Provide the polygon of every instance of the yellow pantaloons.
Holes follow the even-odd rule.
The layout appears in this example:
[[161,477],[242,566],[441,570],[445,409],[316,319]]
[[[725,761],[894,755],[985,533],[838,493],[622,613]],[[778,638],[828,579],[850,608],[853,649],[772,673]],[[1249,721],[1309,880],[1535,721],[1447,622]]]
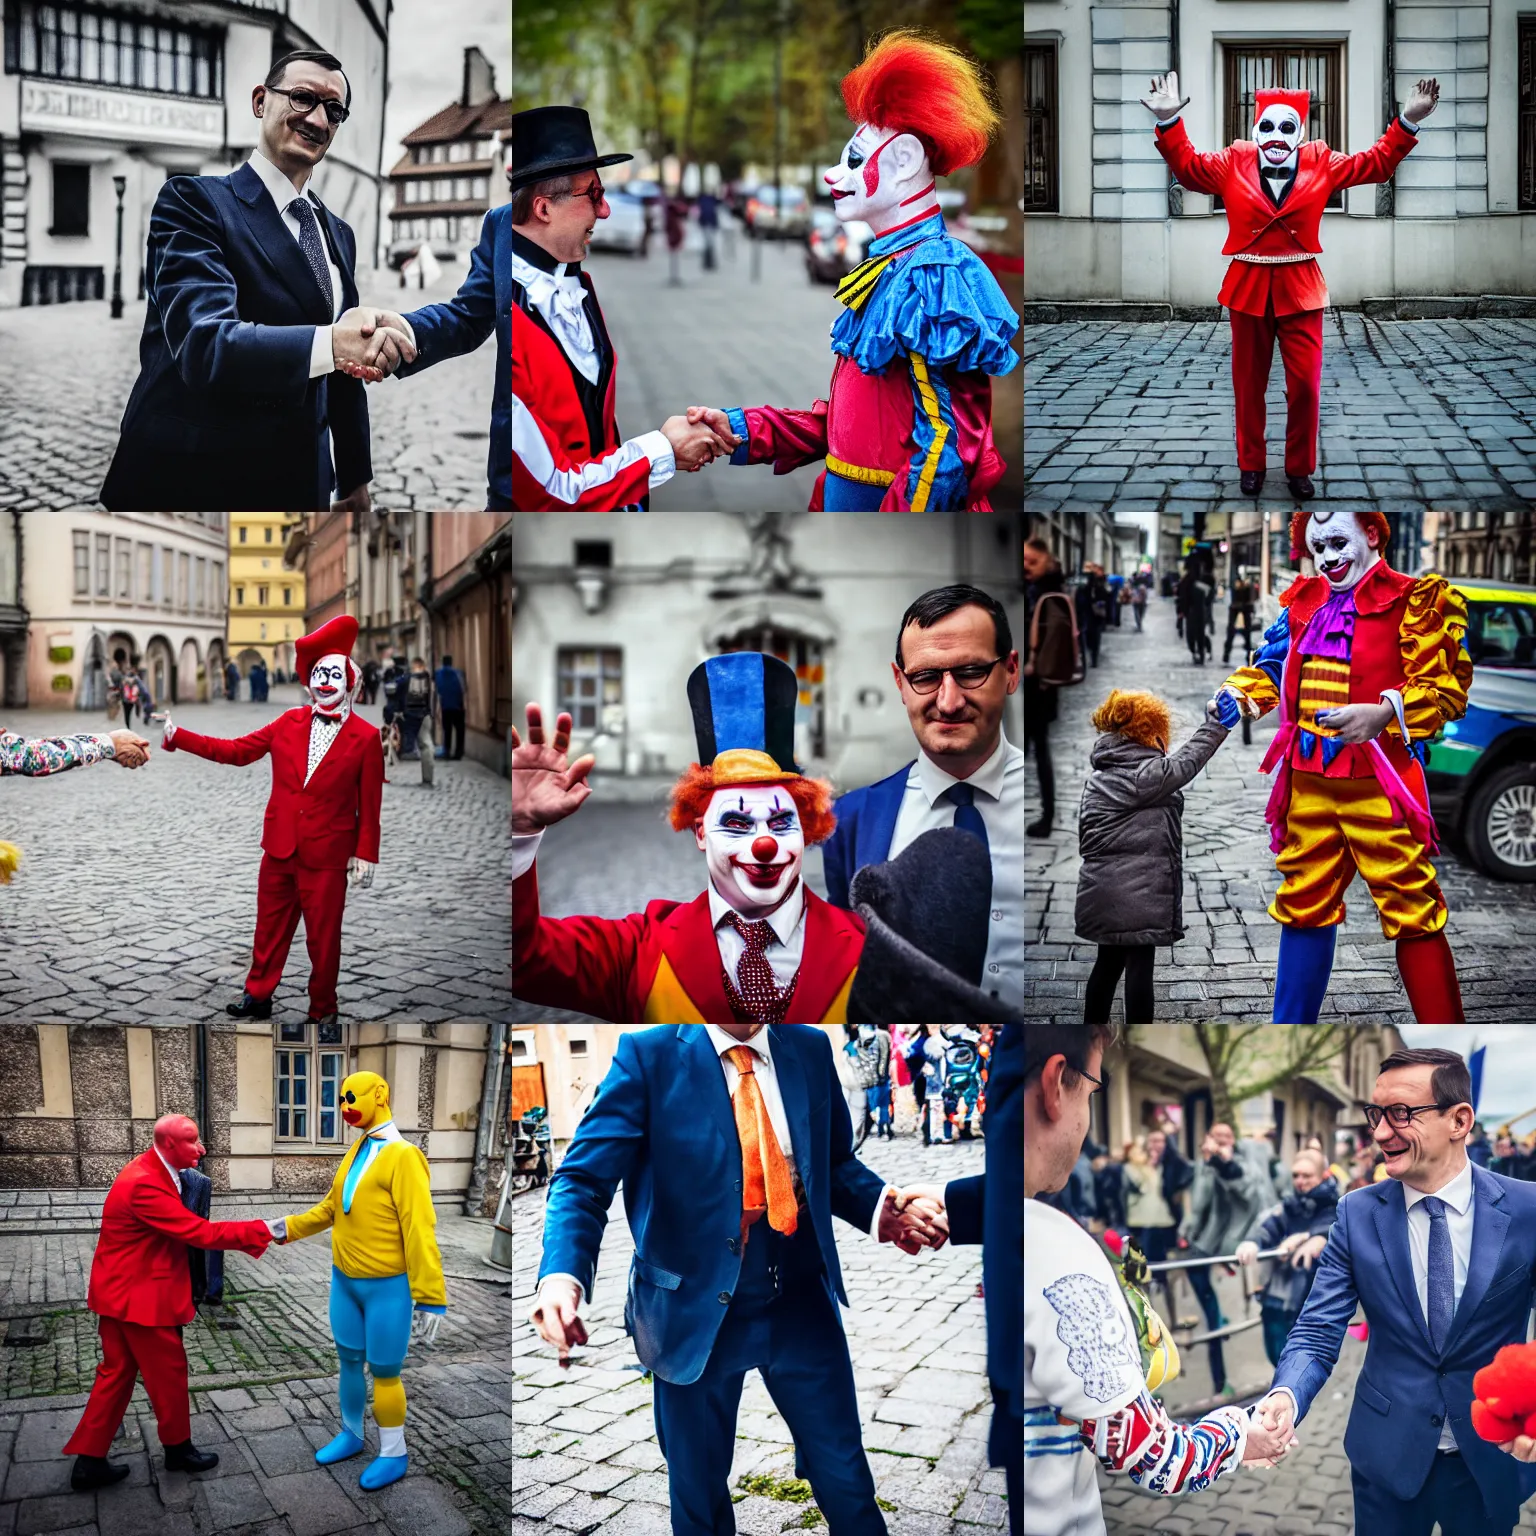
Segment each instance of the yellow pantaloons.
[[1344,894],[1358,870],[1377,905],[1383,936],[1390,940],[1439,933],[1447,921],[1447,906],[1425,847],[1405,826],[1393,825],[1391,805],[1374,779],[1327,778],[1317,774],[1293,770],[1284,844],[1275,859],[1283,882],[1269,908],[1270,915],[1281,923],[1303,927],[1327,927],[1344,921]]

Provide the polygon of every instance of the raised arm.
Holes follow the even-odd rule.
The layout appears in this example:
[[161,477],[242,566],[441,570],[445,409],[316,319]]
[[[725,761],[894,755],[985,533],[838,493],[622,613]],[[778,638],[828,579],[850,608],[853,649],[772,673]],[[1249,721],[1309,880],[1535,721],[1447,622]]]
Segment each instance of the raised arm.
[[1134,770],[1128,787],[1122,791],[1113,777],[1095,786],[1095,790],[1110,806],[1125,809],[1139,808],[1158,804],[1189,783],[1226,739],[1227,727],[1207,719],[1176,752],[1169,756],[1151,756]]
[[1336,187],[1386,182],[1390,179],[1398,166],[1415,145],[1419,123],[1433,112],[1438,102],[1439,88],[1437,78],[1419,79],[1400,111],[1374,145],[1368,149],[1351,155],[1335,151],[1330,154],[1327,170]]
[[1230,168],[1230,149],[1214,152],[1197,152],[1190,141],[1180,115],[1190,98],[1181,96],[1176,71],[1167,75],[1151,79],[1152,95],[1141,102],[1157,119],[1154,134],[1155,145],[1180,184],[1192,191],[1219,195]]

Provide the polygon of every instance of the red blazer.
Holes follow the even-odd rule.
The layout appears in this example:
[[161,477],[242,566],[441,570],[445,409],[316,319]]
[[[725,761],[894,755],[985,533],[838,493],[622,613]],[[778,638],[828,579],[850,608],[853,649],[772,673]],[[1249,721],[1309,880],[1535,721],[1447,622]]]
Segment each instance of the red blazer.
[[[523,1001],[584,1012],[609,1022],[728,1023],[735,1021],[724,991],[718,945],[711,926],[707,891],[687,903],[659,900],[649,903],[645,912],[615,920],[582,915],[556,919],[540,915],[536,866],[513,882],[513,995]],[[846,994],[864,945],[864,923],[857,915],[835,908],[805,887],[805,932],[801,966],[785,1022],[845,1022]]]
[[303,706],[289,710],[252,734],[230,740],[205,736],[179,727],[165,747],[167,751],[185,750],[211,761],[246,766],[271,753],[272,787],[263,825],[262,849],[278,859],[297,856],[302,867],[317,869],[344,868],[353,855],[371,864],[379,861],[380,812],[384,774],[383,750],[377,730],[352,712],[307,785],[303,782],[308,759],[311,710]]
[[[1156,147],[1181,185],[1195,191],[1222,197],[1229,227],[1222,254],[1290,255],[1299,252],[1321,254],[1320,223],[1327,199],[1339,188],[1388,181],[1418,140],[1396,117],[1372,148],[1352,155],[1333,151],[1323,141],[1305,142],[1300,147],[1295,181],[1283,204],[1278,209],[1260,184],[1257,144],[1241,140],[1216,153],[1196,152],[1181,119],[1154,132]],[[1233,310],[1253,314],[1288,314],[1328,306],[1326,285],[1316,261],[1270,264],[1232,261],[1217,300]]]
[[89,1283],[88,1308],[98,1315],[147,1326],[177,1326],[192,1321],[194,1311],[187,1247],[242,1251],[259,1258],[272,1238],[264,1221],[206,1221],[181,1205],[172,1177],[153,1148],[130,1162],[116,1177],[107,1195]]

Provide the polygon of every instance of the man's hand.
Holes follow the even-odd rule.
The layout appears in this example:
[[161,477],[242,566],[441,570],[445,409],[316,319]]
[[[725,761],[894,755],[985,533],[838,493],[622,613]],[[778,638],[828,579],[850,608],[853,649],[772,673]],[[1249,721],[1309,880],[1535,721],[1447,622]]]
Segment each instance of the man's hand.
[[1251,1414],[1243,1458],[1243,1465],[1261,1465],[1273,1467],[1283,1458],[1291,1447],[1299,1443],[1289,1430],[1279,1432],[1272,1430],[1256,1410]]
[[411,1341],[429,1345],[435,1341],[444,1316],[442,1313],[418,1308],[413,1314],[410,1337]]
[[1234,1252],[1239,1265],[1248,1266],[1255,1264],[1260,1250],[1257,1243],[1250,1241],[1244,1241],[1239,1244]]
[[1319,723],[1337,731],[1340,739],[1350,744],[1362,744],[1375,738],[1397,718],[1391,703],[1380,702],[1375,704],[1357,703],[1317,712],[1316,718]]
[[1522,1462],[1536,1461],[1536,1438],[1522,1435],[1512,1441],[1500,1443],[1499,1448]]
[[341,499],[332,502],[332,512],[354,511],[365,515],[371,508],[371,499],[368,484],[365,482],[354,489]]
[[688,471],[695,471],[718,456],[730,453],[735,442],[734,437],[722,437],[705,424],[690,425],[685,416],[673,416],[664,421],[660,429],[672,444],[678,469]]
[[1402,108],[1401,115],[1405,120],[1416,124],[1432,113],[1438,103],[1439,87],[1437,78],[1419,79]]
[[392,312],[363,307],[355,307],[342,314],[332,327],[333,361],[337,369],[369,382],[377,382],[390,373],[402,362],[415,362],[417,351],[398,315]]
[[703,424],[712,430],[724,441],[730,444],[733,449],[743,441],[733,433],[727,413],[719,408],[696,406],[692,406],[687,409],[687,420],[690,425]]
[[586,776],[595,764],[595,757],[588,753],[569,764],[567,756],[573,717],[566,711],[557,716],[553,745],[546,745],[540,704],[530,702],[526,707],[528,739],[523,743],[515,726],[511,728],[512,831],[518,835],[530,835],[571,815],[592,792]]
[[561,1364],[568,1363],[570,1346],[587,1342],[587,1331],[577,1314],[580,1292],[575,1283],[565,1278],[549,1277],[542,1284],[529,1318],[544,1341],[558,1349]]
[[1181,98],[1177,72],[1171,72],[1166,75],[1151,78],[1151,98],[1142,98],[1142,104],[1152,111],[1159,122],[1167,122],[1177,117],[1188,103],[1190,98],[1186,97]]
[[914,1198],[906,1210],[899,1207],[900,1191],[887,1192],[879,1217],[878,1241],[891,1242],[909,1254],[916,1254],[924,1247],[941,1248],[948,1237],[947,1222],[942,1211],[930,1198]]
[[371,887],[377,865],[354,856],[348,860],[347,870],[349,886],[366,889]]
[[130,769],[139,767],[149,760],[149,742],[130,730],[120,729],[109,733],[114,746],[114,760],[120,765]]
[[1289,1392],[1270,1392],[1255,1407],[1252,1414],[1256,1420],[1261,1420],[1265,1428],[1274,1434],[1282,1436],[1288,1440],[1294,1431],[1294,1404]]
[[1292,1268],[1310,1269],[1312,1265],[1320,1256],[1327,1244],[1327,1237],[1324,1233],[1303,1238],[1290,1254],[1290,1264]]

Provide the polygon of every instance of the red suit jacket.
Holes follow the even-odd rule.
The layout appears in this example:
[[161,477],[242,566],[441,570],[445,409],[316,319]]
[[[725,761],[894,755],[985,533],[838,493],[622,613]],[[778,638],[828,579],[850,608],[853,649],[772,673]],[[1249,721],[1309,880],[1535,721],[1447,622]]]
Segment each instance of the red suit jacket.
[[[1320,223],[1327,199],[1339,188],[1387,181],[1418,140],[1397,117],[1372,148],[1352,155],[1333,151],[1321,140],[1300,145],[1295,179],[1282,205],[1277,208],[1260,183],[1257,144],[1240,140],[1218,153],[1196,152],[1181,119],[1154,132],[1156,146],[1180,184],[1193,191],[1222,196],[1228,222],[1228,235],[1222,254],[1276,256],[1321,252]],[[1283,315],[1326,307],[1329,299],[1321,271],[1315,259],[1264,265],[1234,259],[1228,270],[1217,301],[1232,310],[1257,315]]]
[[383,752],[377,731],[352,711],[307,786],[304,781],[308,758],[311,710],[305,705],[288,711],[253,733],[234,739],[208,737],[179,727],[165,747],[168,751],[185,750],[214,762],[245,766],[271,753],[272,789],[266,810],[261,847],[275,858],[298,857],[301,866],[314,869],[344,868],[353,856],[371,864],[379,861],[380,813],[384,772]]
[[[687,903],[659,900],[649,903],[645,912],[616,920],[581,915],[558,919],[540,915],[536,866],[513,882],[513,995],[524,1001],[583,1012],[610,1022],[729,1023],[735,1021],[724,991],[718,946],[711,925],[707,891]],[[834,908],[806,887],[802,963],[784,1022],[845,1022],[847,996],[864,942],[864,922],[854,914]]]
[[264,1220],[207,1222],[182,1206],[172,1178],[153,1147],[129,1163],[116,1177],[107,1195],[89,1283],[88,1308],[97,1315],[146,1326],[170,1326],[188,1323],[195,1315],[186,1247],[242,1251],[260,1258],[271,1238]]

